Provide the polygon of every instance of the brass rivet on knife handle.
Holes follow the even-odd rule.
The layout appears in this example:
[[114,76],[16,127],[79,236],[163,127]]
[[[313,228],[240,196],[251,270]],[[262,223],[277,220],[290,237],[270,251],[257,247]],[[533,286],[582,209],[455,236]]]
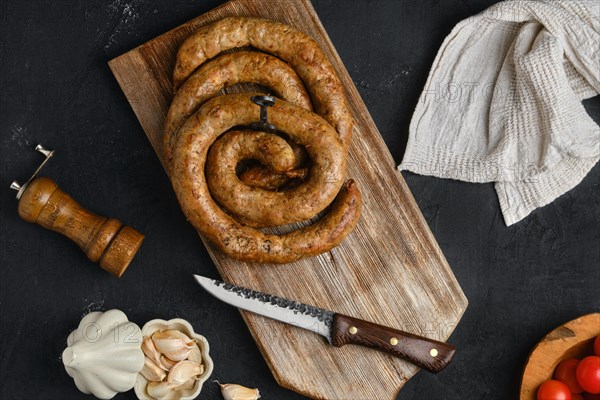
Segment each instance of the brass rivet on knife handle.
[[351,327],[350,327],[348,331],[349,331],[349,333],[353,335],[357,333],[357,328],[353,326]]
[[[338,347],[348,344],[355,344],[373,348],[405,359],[430,372],[437,373],[447,366],[451,361],[455,352],[454,346],[416,335],[355,318],[335,313],[332,324],[331,331],[332,344]],[[355,334],[350,333],[351,328],[355,328]]]
[[35,149],[47,157],[29,180],[23,186],[14,181],[10,187],[18,191],[17,198],[19,199],[18,208],[19,216],[26,221],[37,224],[50,230],[63,234],[75,242],[93,262],[98,262],[102,268],[118,277],[124,273],[138,250],[144,238],[142,234],[134,229],[124,225],[118,220],[97,215],[80,206],[51,179],[43,177],[36,177],[43,166],[54,153],[38,145]]

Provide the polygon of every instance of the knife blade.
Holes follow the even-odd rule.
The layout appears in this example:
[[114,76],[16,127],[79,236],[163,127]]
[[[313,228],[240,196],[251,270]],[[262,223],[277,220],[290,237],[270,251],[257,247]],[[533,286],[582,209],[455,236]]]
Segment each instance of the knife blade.
[[269,294],[197,275],[194,275],[195,279],[205,290],[218,299],[233,306],[270,318],[311,331],[325,337],[331,345],[338,347],[348,344],[360,345],[376,349],[404,359],[432,373],[437,373],[446,367],[451,361],[455,352],[455,347],[449,344],[356,318]]

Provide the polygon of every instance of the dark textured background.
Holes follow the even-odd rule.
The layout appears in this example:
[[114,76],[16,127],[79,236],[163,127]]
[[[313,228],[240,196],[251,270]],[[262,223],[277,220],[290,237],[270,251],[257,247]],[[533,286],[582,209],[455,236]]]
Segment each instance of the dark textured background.
[[[260,388],[264,399],[296,399],[301,397],[277,386],[236,309],[220,303],[201,291],[191,277],[192,272],[217,277],[216,271],[192,226],[187,224],[165,174],[106,64],[110,59],[220,4],[222,0],[149,0],[75,1],[1,0],[0,7],[1,152],[0,317],[0,397],[10,399],[50,399],[83,398],[65,372],[60,358],[68,334],[88,311],[120,308],[140,326],[150,319],[183,317],[209,339],[215,368],[211,378]],[[597,165],[578,187],[513,227],[505,227],[492,184],[472,184],[408,174],[404,176],[469,300],[470,306],[450,340],[460,349],[454,362],[438,376],[421,372],[403,388],[398,399],[515,399],[522,366],[531,347],[548,331],[567,320],[600,309],[600,169]],[[314,0],[315,8],[397,162],[403,155],[411,114],[439,46],[454,24],[494,3],[486,0],[442,1],[340,1]],[[26,180],[41,158],[31,150],[38,141],[58,152],[44,173],[91,210],[120,219],[146,234],[146,241],[127,273],[119,281],[92,264],[71,241],[18,219],[13,191],[7,190],[12,179]],[[600,102],[598,98],[585,102],[589,112],[600,121]],[[219,399],[217,384],[206,383],[203,398]],[[118,398],[135,398],[133,391]]]

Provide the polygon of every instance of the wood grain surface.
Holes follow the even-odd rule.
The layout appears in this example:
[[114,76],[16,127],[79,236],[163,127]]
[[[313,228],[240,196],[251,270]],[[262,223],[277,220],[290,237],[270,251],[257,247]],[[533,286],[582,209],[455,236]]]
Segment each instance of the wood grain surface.
[[545,381],[551,379],[556,366],[563,360],[573,358],[581,359],[589,355],[593,355],[593,343],[596,336],[600,335],[600,313],[589,314],[568,322],[558,327],[546,335],[534,348],[528,358],[523,374],[520,391],[520,400],[535,400],[538,387]]
[[141,233],[131,227],[125,226],[118,220],[94,214],[81,206],[69,195],[60,189],[53,180],[43,177],[39,177],[30,182],[23,193],[18,204],[18,212],[20,217],[28,222],[35,223],[45,228],[59,233],[69,238],[83,250],[91,261],[96,262],[105,270],[118,277],[124,273],[142,244],[144,237]]
[[[259,265],[240,262],[227,257],[204,241],[221,276],[227,281],[308,303],[441,341],[447,340],[468,305],[467,301],[420,212],[355,87],[309,1],[233,0],[113,60],[109,64],[158,156],[162,158],[161,141],[164,119],[172,97],[171,77],[177,48],[188,35],[200,27],[226,16],[257,16],[291,24],[311,36],[322,46],[346,87],[356,126],[350,150],[347,175],[357,181],[364,198],[363,215],[356,229],[340,246],[320,256],[285,265]],[[386,354],[359,346],[332,347],[316,334],[248,313],[241,312],[278,384],[313,398],[342,399],[393,399],[406,381],[419,370],[416,366]]]

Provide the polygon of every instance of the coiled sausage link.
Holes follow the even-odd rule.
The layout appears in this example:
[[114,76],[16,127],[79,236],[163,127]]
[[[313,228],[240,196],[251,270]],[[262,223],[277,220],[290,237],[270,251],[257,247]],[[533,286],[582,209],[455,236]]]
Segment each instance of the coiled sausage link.
[[[338,244],[354,228],[360,215],[362,203],[360,193],[352,180],[343,186],[345,167],[344,149],[335,132],[326,122],[316,115],[295,105],[279,100],[269,110],[270,121],[294,140],[306,146],[312,161],[310,176],[297,190],[298,195],[304,194],[306,202],[324,204],[325,207],[317,206],[318,212],[310,212],[307,219],[314,216],[335,199],[330,209],[323,218],[311,225],[283,235],[268,234],[238,222],[218,205],[212,197],[204,172],[210,146],[225,132],[235,126],[248,125],[259,118],[259,107],[250,100],[250,93],[219,96],[207,102],[181,126],[174,150],[172,182],[183,211],[192,225],[227,254],[240,260],[259,262],[286,263],[327,251]],[[282,192],[281,197],[287,205],[275,211],[264,191],[249,188],[247,201],[236,205],[235,213],[254,219],[265,218],[273,224],[283,221],[297,220],[286,215],[295,211],[290,205],[298,201]],[[225,180],[235,178],[230,173]],[[306,205],[296,204],[306,210]],[[318,200],[313,199],[312,195],[317,195]],[[263,212],[260,216],[253,214]]]
[[[183,211],[196,229],[228,255],[244,261],[286,263],[327,251],[341,242],[355,226],[360,216],[362,201],[360,193],[351,179],[344,185],[347,153],[354,123],[342,85],[333,67],[316,42],[305,34],[287,25],[257,18],[232,17],[223,19],[192,34],[179,49],[173,78],[176,94],[167,117],[163,146],[168,170]],[[285,101],[277,99],[268,110],[268,122],[277,127],[278,134],[243,130],[259,119],[259,107],[250,100],[251,94],[242,94],[218,96],[223,88],[240,82],[251,82],[266,86]],[[324,210],[324,214],[316,223],[279,236],[263,232],[257,229],[311,220]],[[210,60],[226,50],[248,46],[273,55],[249,51],[239,51]],[[242,162],[251,160],[256,164],[238,172]],[[312,104],[317,114],[310,112]]]

